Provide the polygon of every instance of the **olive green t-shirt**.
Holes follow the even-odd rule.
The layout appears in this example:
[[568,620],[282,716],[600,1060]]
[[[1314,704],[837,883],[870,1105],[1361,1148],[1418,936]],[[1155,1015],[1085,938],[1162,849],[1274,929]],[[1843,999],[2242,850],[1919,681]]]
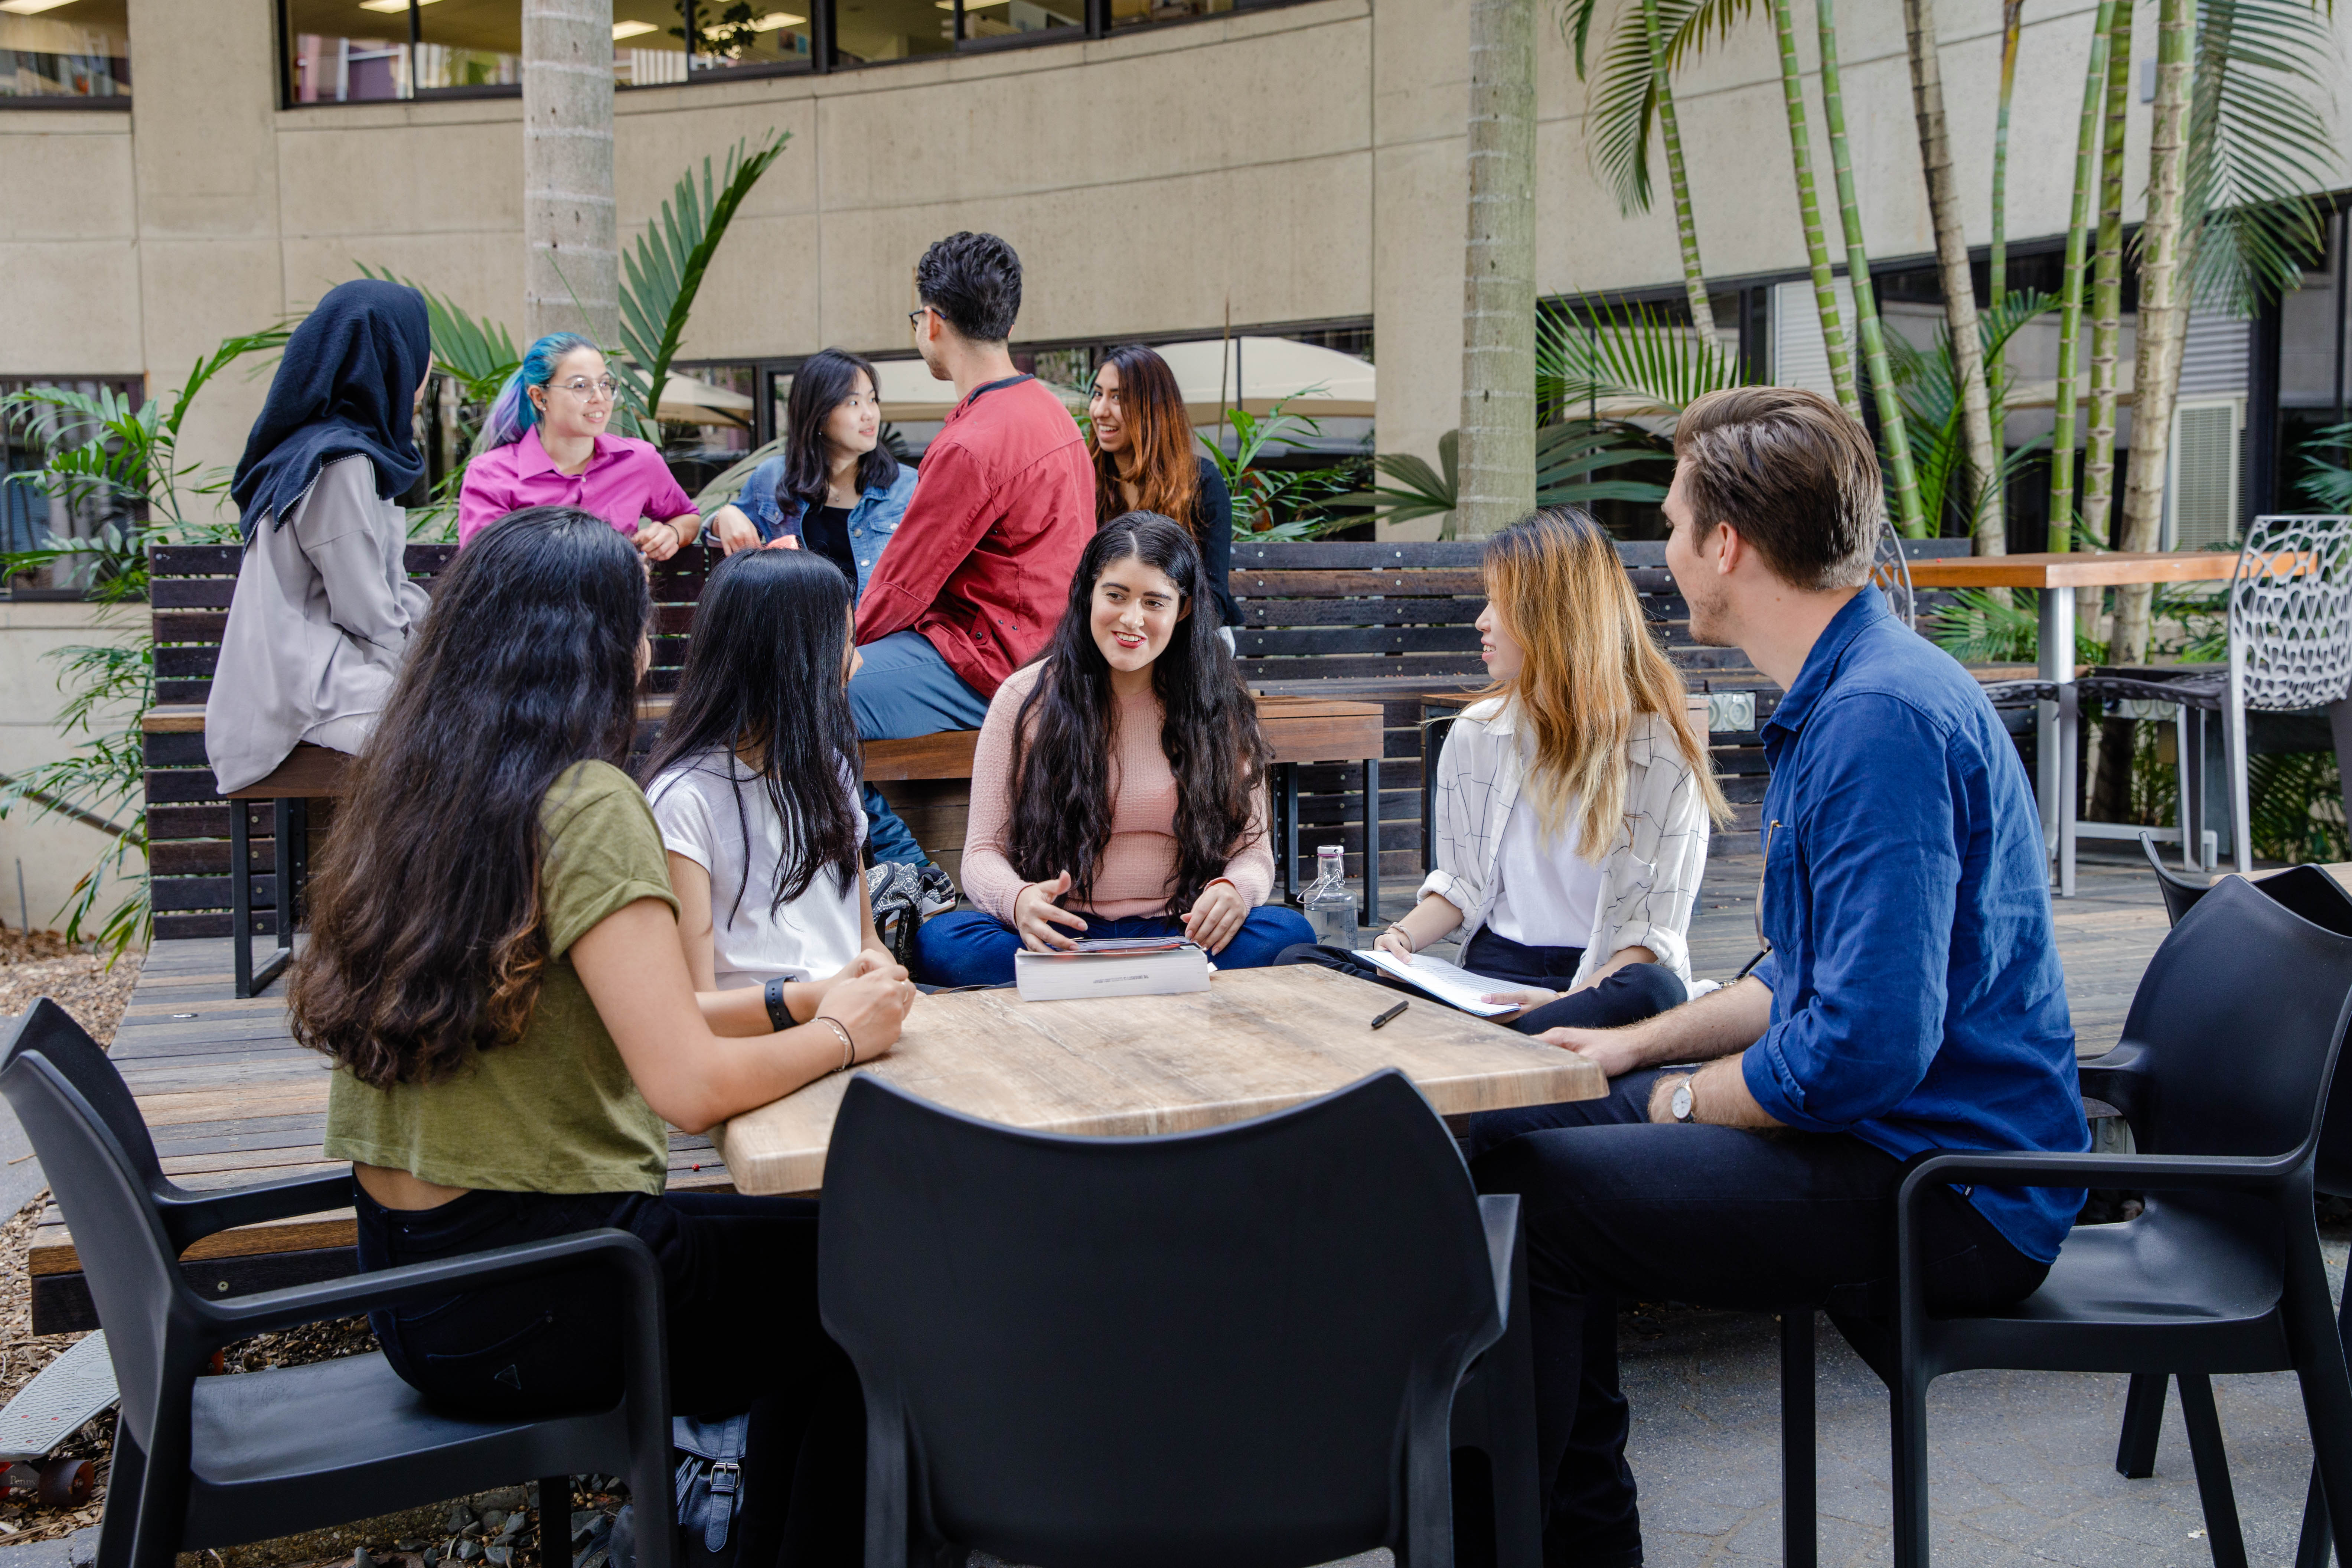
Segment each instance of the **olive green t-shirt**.
[[603,762],[584,762],[561,773],[542,803],[541,906],[550,957],[536,1004],[520,1039],[472,1056],[450,1079],[376,1090],[338,1068],[331,1085],[325,1150],[330,1158],[408,1171],[429,1184],[473,1189],[564,1194],[664,1191],[667,1163],[667,1129],[642,1097],[568,956],[572,945],[604,918],[638,899],[657,898],[677,910],[659,831],[644,795],[625,773]]

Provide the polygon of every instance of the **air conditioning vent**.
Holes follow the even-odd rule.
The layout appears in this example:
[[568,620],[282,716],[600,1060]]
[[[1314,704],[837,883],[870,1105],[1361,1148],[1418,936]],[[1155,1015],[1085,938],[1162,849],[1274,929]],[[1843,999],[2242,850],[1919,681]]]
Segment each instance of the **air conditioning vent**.
[[[1813,391],[1832,400],[1836,396],[1813,286],[1810,279],[1775,284],[1770,296],[1770,374],[1773,385]],[[1850,345],[1853,342],[1855,319],[1852,286],[1843,276],[1833,279],[1842,331]],[[1852,357],[1858,359],[1858,352],[1849,350]]]
[[2176,407],[2168,462],[2165,531],[2167,549],[2197,550],[2226,543],[2240,531],[2239,483],[2243,400],[2235,398],[2182,401]]

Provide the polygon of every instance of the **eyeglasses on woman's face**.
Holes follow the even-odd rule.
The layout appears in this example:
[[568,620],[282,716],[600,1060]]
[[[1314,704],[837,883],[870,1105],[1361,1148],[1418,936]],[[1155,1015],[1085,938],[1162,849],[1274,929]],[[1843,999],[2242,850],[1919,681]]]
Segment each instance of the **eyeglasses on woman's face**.
[[611,401],[617,394],[616,379],[608,374],[592,382],[583,376],[576,376],[562,383],[551,383],[581,402]]

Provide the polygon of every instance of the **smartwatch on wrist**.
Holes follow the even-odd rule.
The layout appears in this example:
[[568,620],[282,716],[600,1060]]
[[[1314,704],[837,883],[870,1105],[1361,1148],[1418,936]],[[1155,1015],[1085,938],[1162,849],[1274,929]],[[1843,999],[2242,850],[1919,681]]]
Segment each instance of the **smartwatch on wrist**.
[[780,1032],[793,1026],[793,1022],[785,1001],[784,991],[785,982],[781,978],[772,978],[765,984],[763,996],[768,1018],[773,1031]]

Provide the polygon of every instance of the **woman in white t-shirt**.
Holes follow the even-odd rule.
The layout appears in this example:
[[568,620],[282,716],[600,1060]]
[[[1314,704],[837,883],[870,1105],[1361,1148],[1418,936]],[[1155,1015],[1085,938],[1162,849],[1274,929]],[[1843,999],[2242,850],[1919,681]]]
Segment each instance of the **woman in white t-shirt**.
[[1461,967],[1512,985],[1489,999],[1522,1005],[1512,1023],[1523,1032],[1625,1026],[1682,1003],[1690,978],[1685,934],[1706,859],[1710,824],[1729,815],[1707,767],[1706,737],[1686,714],[1682,677],[1651,638],[1631,583],[1609,535],[1579,508],[1542,510],[1492,538],[1482,563],[1489,602],[1477,622],[1492,685],[1452,728],[1436,768],[1433,870],[1413,910],[1378,936],[1374,945],[1405,961],[1450,936],[1463,939]]
[[685,955],[698,991],[762,986],[778,1027],[811,1017],[831,985],[892,960],[876,934],[859,859],[866,826],[858,798],[860,745],[845,689],[859,660],[850,637],[852,605],[846,579],[822,557],[806,552],[751,551],[729,557],[714,567],[694,616],[690,644],[671,714],[642,773],[667,856]]

